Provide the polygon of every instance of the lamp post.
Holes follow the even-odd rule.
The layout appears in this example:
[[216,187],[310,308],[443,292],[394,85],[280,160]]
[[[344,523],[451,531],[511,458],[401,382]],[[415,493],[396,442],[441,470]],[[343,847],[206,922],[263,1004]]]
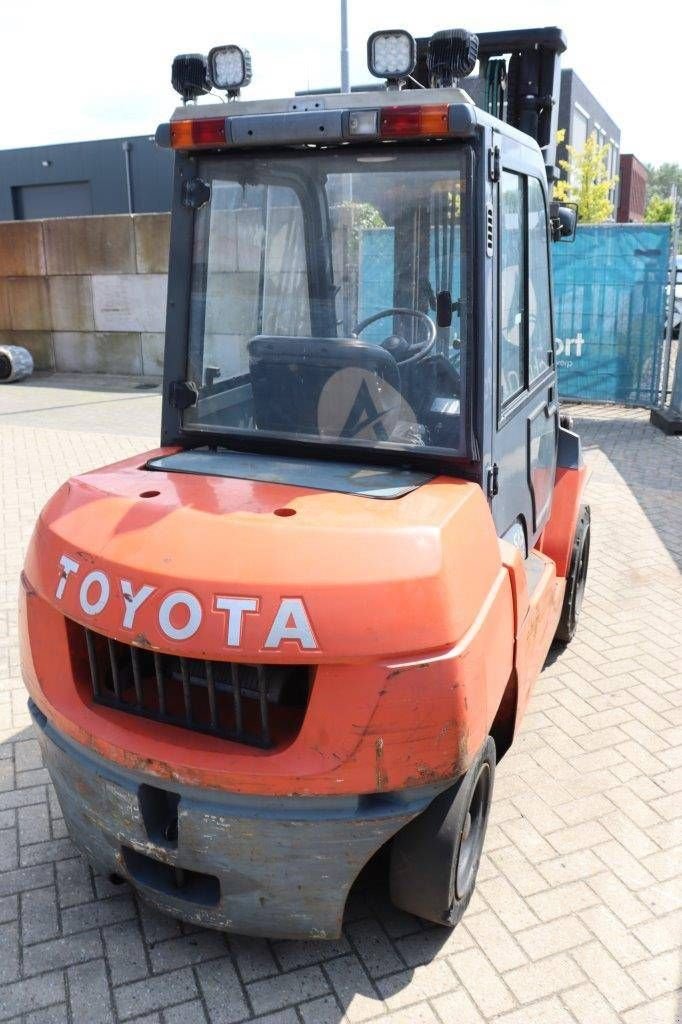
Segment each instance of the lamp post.
[[[678,206],[677,185],[673,183],[671,197],[673,204],[673,225],[671,243],[668,300],[660,401],[658,406],[650,411],[650,422],[667,434],[682,434],[682,350],[678,344],[674,374],[671,385],[670,374],[672,351],[672,339],[674,323],[677,275],[677,257],[680,233],[680,212]],[[670,398],[668,401],[669,387],[671,387]]]
[[[348,37],[348,11],[347,0],[341,0],[340,7],[341,35],[340,63],[341,69],[341,86],[340,90],[342,94],[350,92],[349,60]],[[349,203],[352,199],[352,180],[351,175],[347,174],[342,177],[342,203]]]
[[347,0],[341,0],[340,10],[341,26],[341,48],[340,52],[341,74],[341,93],[350,93],[349,64],[348,35],[348,15]]

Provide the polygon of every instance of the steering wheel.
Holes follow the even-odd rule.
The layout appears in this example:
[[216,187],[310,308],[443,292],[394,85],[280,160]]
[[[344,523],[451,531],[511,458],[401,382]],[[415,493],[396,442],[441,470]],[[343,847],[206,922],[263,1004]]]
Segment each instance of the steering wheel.
[[425,342],[413,353],[406,358],[397,360],[399,366],[405,365],[419,360],[426,356],[434,346],[437,334],[435,324],[427,314],[417,310],[406,308],[393,307],[381,311],[359,322],[353,330],[352,335],[356,337],[371,324],[383,318],[399,315],[412,317],[426,323],[427,329],[427,337]]

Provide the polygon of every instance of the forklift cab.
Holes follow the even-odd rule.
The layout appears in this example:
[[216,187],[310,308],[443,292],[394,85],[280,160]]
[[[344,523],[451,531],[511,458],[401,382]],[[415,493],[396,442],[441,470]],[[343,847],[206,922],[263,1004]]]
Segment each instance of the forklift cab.
[[[219,446],[312,459],[363,462],[449,474],[480,482],[488,496],[496,528],[526,555],[537,542],[550,513],[560,436],[554,351],[549,245],[561,235],[555,210],[550,209],[545,158],[534,137],[474,106],[460,88],[304,97],[296,104],[239,102],[236,114],[218,122],[222,147],[208,142],[215,119],[170,122],[159,130],[159,139],[177,148],[163,414],[163,443]],[[545,46],[537,80],[557,72],[563,37],[558,30],[543,30]],[[521,44],[504,33],[481,38],[481,59],[494,66],[492,53]],[[197,143],[190,141],[197,124],[205,131]],[[551,133],[552,110],[540,127]]]

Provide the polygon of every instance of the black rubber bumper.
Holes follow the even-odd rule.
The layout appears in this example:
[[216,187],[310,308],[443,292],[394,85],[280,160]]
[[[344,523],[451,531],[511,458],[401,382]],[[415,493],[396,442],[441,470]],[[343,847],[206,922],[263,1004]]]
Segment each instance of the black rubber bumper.
[[29,700],[45,762],[55,786],[73,842],[101,873],[123,876],[155,907],[179,918],[208,927],[272,938],[339,937],[347,894],[360,869],[385,842],[426,807],[444,786],[421,787],[394,793],[355,797],[282,798],[248,796],[180,785],[111,764],[59,733]]

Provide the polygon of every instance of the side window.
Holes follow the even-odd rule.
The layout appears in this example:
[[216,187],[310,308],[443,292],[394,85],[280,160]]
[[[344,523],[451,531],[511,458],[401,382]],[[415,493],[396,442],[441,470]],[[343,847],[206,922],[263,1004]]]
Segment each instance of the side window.
[[528,178],[528,248],[529,280],[528,296],[529,344],[529,374],[531,383],[545,371],[550,364],[551,336],[551,320],[546,209],[541,185],[537,179]]
[[504,171],[501,178],[500,192],[499,291],[499,386],[502,406],[525,388],[526,347],[525,314],[525,282],[524,257],[526,226],[524,195],[524,179],[518,174]]

